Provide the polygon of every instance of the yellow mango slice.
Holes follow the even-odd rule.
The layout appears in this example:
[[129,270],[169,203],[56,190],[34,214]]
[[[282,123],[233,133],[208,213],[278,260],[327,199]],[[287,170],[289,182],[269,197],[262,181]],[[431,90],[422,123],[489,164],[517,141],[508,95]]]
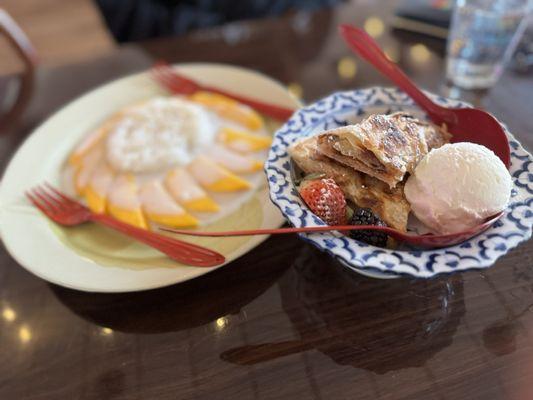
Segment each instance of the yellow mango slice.
[[250,134],[250,133],[238,130],[228,127],[223,127],[219,134],[219,140],[227,147],[233,150],[246,153],[249,152],[253,152],[266,149],[270,147],[272,141],[272,137]]
[[198,225],[198,220],[193,216],[188,213],[179,205],[175,202],[171,196],[165,189],[161,182],[153,180],[142,185],[139,191],[139,196],[142,206],[143,211],[148,219],[153,222],[164,225],[178,228],[185,227],[193,227]]
[[190,200],[184,203],[183,206],[193,211],[204,212],[216,212],[220,210],[219,206],[214,200],[207,196],[206,197]]
[[75,172],[73,178],[74,187],[76,192],[78,196],[83,197],[88,184],[91,177],[101,161],[103,156],[103,150],[101,146],[97,146],[81,158],[78,164],[75,168]]
[[138,196],[138,190],[134,175],[123,174],[118,176],[113,182],[112,186],[109,191],[107,206],[107,210],[109,214],[118,220],[140,228],[147,229],[148,227],[141,208],[141,203]]
[[93,172],[85,189],[84,190],[84,196],[88,206],[94,213],[104,213],[106,210],[106,201],[108,192],[113,182],[115,175],[115,173],[107,163],[101,162]]
[[176,168],[168,173],[165,182],[165,186],[170,194],[178,203],[189,211],[206,212],[217,212],[220,208],[218,204],[208,196],[204,190],[200,187],[189,173],[184,168]]
[[263,162],[231,150],[219,145],[213,145],[205,150],[205,155],[220,165],[235,173],[249,173],[258,171],[263,168]]
[[203,91],[199,91],[190,96],[191,100],[210,108],[221,117],[228,119],[246,127],[251,130],[258,130],[262,128],[264,124],[261,116],[251,108],[240,103],[228,97],[215,93]]
[[198,91],[192,94],[190,98],[194,101],[199,102],[207,106],[215,106],[219,105],[232,106],[237,106],[241,103],[231,98],[217,93],[205,91]]
[[249,189],[251,186],[249,182],[243,179],[204,156],[197,156],[188,166],[188,171],[197,182],[206,189],[216,192],[231,192]]
[[109,131],[115,124],[120,114],[117,115],[109,119],[105,122],[97,129],[84,137],[71,154],[68,161],[70,165],[77,166],[79,165],[86,154],[88,153],[101,143],[106,136]]

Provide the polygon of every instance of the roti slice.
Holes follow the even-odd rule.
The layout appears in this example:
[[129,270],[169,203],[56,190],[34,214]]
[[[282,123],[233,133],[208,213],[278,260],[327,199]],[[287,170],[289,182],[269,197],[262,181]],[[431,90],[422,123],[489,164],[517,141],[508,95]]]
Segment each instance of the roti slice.
[[420,160],[433,148],[437,148],[448,142],[451,135],[443,129],[429,123],[418,120],[403,112],[399,112],[388,115],[372,115],[358,124],[337,128],[320,134],[318,144],[320,152],[339,162],[387,183],[392,189],[402,181],[407,173],[412,173]]
[[395,188],[391,188],[385,183],[371,176],[367,175],[327,157],[319,151],[318,136],[312,136],[296,143],[289,148],[289,153],[296,164],[306,173],[322,173],[331,178],[339,185],[347,199],[354,203],[357,207],[369,208],[389,226],[403,232],[406,232],[408,215],[410,211],[410,207],[403,193],[403,184],[398,184]]

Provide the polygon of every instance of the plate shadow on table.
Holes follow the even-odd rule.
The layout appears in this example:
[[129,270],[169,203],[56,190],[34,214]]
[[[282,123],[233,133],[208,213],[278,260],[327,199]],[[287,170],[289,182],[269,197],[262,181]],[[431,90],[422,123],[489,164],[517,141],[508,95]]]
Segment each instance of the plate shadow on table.
[[376,280],[360,276],[310,246],[304,246],[293,265],[278,283],[280,288],[283,307],[300,338],[292,340],[243,346],[227,350],[220,355],[223,360],[240,365],[252,365],[315,349],[332,359],[337,364],[362,368],[381,374],[407,367],[419,367],[441,350],[451,345],[455,332],[465,312],[463,296],[463,280],[460,274],[428,280],[405,279],[387,280]]
[[[291,264],[290,254],[295,252],[295,248],[301,245],[296,237],[291,238],[273,237],[268,240],[249,253],[233,262],[217,270],[187,282],[163,288],[139,292],[110,294],[104,293],[89,293],[68,289],[50,284],[52,291],[63,304],[80,317],[97,325],[128,333],[159,333],[183,330],[204,325],[228,314],[238,314],[241,309],[275,284],[283,273]],[[270,248],[276,248],[276,253],[271,255]]]

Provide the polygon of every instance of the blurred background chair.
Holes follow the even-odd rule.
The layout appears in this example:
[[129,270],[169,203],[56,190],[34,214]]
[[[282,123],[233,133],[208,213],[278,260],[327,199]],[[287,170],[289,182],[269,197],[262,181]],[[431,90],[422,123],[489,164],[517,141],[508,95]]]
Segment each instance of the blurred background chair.
[[29,100],[33,88],[34,72],[37,62],[37,53],[29,40],[22,30],[6,11],[0,8],[0,37],[4,41],[5,53],[0,59],[6,60],[6,64],[10,62],[20,67],[20,72],[15,74],[5,75],[0,75],[0,133],[2,133],[7,126],[15,122],[18,116],[21,114]]
[[[112,52],[120,43],[146,40],[159,37],[178,36],[197,29],[212,27],[237,21],[280,16],[295,11],[311,12],[345,2],[340,0],[155,0],[2,0],[4,31],[0,36],[0,132],[9,125],[13,125],[30,98],[34,75],[35,54],[39,52],[39,65],[45,68],[88,61]],[[7,31],[17,32],[14,39],[13,34],[7,35]],[[296,46],[305,52],[305,46]]]
[[[39,53],[42,65],[51,66],[88,60],[106,54],[116,47],[118,42],[127,42],[165,36],[175,36],[197,29],[220,25],[232,21],[280,15],[292,10],[315,10],[344,2],[341,0],[137,0],[2,0],[1,5],[23,29]],[[21,65],[8,57],[9,51],[4,40],[0,40],[0,75],[21,71]]]
[[[8,12],[26,34],[31,42],[39,53],[41,63],[48,66],[83,61],[105,54],[116,47],[115,41],[103,22],[99,12],[92,0],[1,0],[0,6]],[[23,66],[15,59],[11,58],[11,50],[6,41],[0,38],[0,76],[20,72]]]
[[91,0],[71,0],[67,1],[57,0],[2,0],[0,11],[0,134],[16,123],[30,100],[34,78],[34,71],[38,52],[40,65],[52,66],[88,60],[109,52],[117,46],[102,20],[97,8]]

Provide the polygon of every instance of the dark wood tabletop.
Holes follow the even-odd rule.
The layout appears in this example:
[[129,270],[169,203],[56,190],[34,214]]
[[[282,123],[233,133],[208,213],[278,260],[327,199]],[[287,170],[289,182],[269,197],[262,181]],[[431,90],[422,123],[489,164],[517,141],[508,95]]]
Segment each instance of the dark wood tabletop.
[[[533,242],[526,242],[503,257],[490,269],[428,279],[372,280],[352,272],[294,236],[270,238],[254,250],[221,269],[194,280],[158,290],[126,294],[92,294],[61,288],[37,278],[18,265],[4,249],[0,248],[0,399],[312,399],[531,400],[533,391]],[[124,46],[109,56],[79,65],[38,69],[32,102],[18,123],[0,137],[0,166],[2,170],[20,143],[36,125],[68,101],[99,84],[150,66],[156,58],[176,62],[206,61],[242,65],[274,76],[309,102],[336,90],[390,84],[363,62],[350,54],[335,32],[340,21],[368,27],[387,51],[416,82],[428,90],[444,93],[444,42],[389,30],[392,13],[390,2],[355,1],[333,9],[312,13],[297,12],[283,18],[237,23],[180,37]],[[528,149],[533,149],[532,77],[508,71],[489,93],[462,94],[501,118]]]

